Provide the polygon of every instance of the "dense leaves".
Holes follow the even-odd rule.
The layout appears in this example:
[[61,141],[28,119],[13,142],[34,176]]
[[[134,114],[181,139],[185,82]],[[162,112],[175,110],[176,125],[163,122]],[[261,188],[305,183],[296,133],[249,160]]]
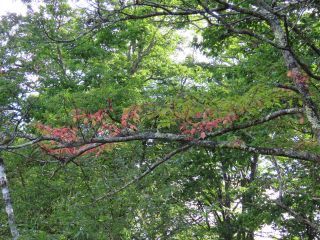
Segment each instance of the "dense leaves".
[[[38,10],[32,10],[30,4],[27,16],[9,15],[1,17],[0,38],[1,49],[0,84],[0,152],[5,161],[17,226],[22,239],[252,239],[277,237],[283,239],[316,239],[320,236],[319,223],[320,180],[319,171],[320,156],[319,65],[319,4],[315,1],[184,1],[176,0],[154,1],[87,1],[83,8],[64,0],[44,1]],[[0,235],[10,240],[9,225],[1,224]],[[0,216],[2,224],[8,221],[3,210]]]

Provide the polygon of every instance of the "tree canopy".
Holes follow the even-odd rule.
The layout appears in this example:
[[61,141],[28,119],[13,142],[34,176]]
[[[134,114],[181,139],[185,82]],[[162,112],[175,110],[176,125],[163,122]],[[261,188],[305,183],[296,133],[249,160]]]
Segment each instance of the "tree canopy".
[[0,32],[1,54],[0,77],[0,183],[3,194],[0,235],[7,239],[242,239],[318,239],[320,235],[320,104],[320,5],[318,1],[246,0],[86,0],[83,6],[64,0],[43,0],[37,10],[32,9],[32,0],[23,0],[28,7],[27,15],[9,14],[1,17]]

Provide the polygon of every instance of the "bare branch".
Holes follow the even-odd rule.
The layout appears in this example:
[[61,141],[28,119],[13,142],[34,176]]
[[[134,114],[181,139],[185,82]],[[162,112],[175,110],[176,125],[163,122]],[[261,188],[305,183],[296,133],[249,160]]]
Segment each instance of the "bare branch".
[[316,233],[320,233],[320,229],[317,225],[306,218],[302,216],[298,213],[293,210],[289,207],[279,200],[276,200],[274,201],[276,205],[283,209],[295,218],[297,221],[302,223],[312,228]]
[[177,154],[187,150],[192,146],[187,144],[173,151],[161,158],[153,164],[144,172],[141,175],[137,176],[133,179],[125,184],[120,188],[106,194],[96,199],[96,201],[102,200],[104,198],[109,197],[118,193],[125,189],[131,185],[139,181],[152,172],[158,167],[170,159]]

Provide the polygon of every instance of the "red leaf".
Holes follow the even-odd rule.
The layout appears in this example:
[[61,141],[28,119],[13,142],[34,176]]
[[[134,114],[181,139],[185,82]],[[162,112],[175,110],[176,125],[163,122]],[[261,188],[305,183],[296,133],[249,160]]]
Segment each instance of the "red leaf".
[[197,112],[196,114],[196,118],[201,118],[202,117],[202,113],[201,112]]
[[123,114],[121,118],[121,124],[123,127],[127,127],[127,124],[128,114]]
[[200,137],[202,139],[204,139],[206,136],[205,132],[201,132]]
[[137,131],[138,130],[136,126],[134,125],[130,125],[130,129],[133,129],[131,130]]

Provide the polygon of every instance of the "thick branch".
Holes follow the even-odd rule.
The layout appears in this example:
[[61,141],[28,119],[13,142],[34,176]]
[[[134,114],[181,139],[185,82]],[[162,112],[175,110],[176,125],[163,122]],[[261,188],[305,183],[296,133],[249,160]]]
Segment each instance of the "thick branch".
[[[104,144],[120,142],[127,142],[141,140],[145,140],[152,139],[165,141],[170,142],[183,142],[193,146],[205,147],[210,148],[221,148],[234,149],[242,151],[260,154],[266,155],[281,156],[309,161],[320,162],[320,155],[307,152],[303,151],[299,151],[292,149],[273,148],[269,148],[250,146],[247,145],[243,142],[218,142],[206,140],[190,140],[190,137],[183,135],[164,133],[150,133],[138,133],[128,136],[122,136],[105,138],[93,139],[90,143],[98,145],[89,145],[87,149],[82,149],[83,153],[89,150]],[[61,145],[61,148],[78,146],[82,143],[69,143],[65,145]],[[75,156],[79,156],[82,154],[78,154]],[[74,160],[74,157],[69,158]],[[66,161],[69,162],[69,160]]]
[[[243,151],[267,155],[284,156],[286,157],[319,162],[319,155],[308,152],[298,151],[291,149],[264,148],[249,146],[241,143],[227,142],[219,142],[204,140],[198,140],[190,139],[190,136],[180,134],[153,132],[144,132],[140,133],[134,133],[130,135],[120,136],[94,138],[87,142],[80,141],[78,142],[63,142],[59,139],[55,137],[45,136],[37,138],[31,139],[31,136],[25,136],[31,140],[26,143],[14,146],[0,146],[0,150],[16,149],[28,146],[46,140],[52,140],[60,143],[59,148],[79,147],[84,145],[88,145],[87,147],[83,147],[75,156],[72,156],[66,160],[68,162],[90,150],[108,143],[113,143],[135,141],[144,141],[151,139],[160,140],[170,142],[183,142],[193,146],[216,148],[220,148],[237,149]],[[222,129],[208,134],[211,137],[219,136],[227,133],[255,126],[274,119],[284,115],[293,114],[302,112],[302,109],[298,108],[294,108],[290,109],[285,109],[274,112],[262,118],[250,121],[240,125]]]
[[230,127],[226,128],[210,133],[207,134],[207,135],[212,137],[222,135],[226,133],[239,130],[244,129],[261,124],[277,118],[282,116],[292,114],[303,113],[303,109],[299,108],[293,108],[289,109],[284,109],[271,113],[266,116],[259,119],[253,120],[243,124]]
[[263,155],[280,156],[291,158],[304,160],[318,162],[316,163],[320,163],[320,155],[304,151],[298,151],[293,149],[273,148],[260,147],[250,146],[247,145],[243,142],[224,142],[202,141],[191,141],[190,144],[198,146],[213,148],[222,148],[233,149],[247,152],[259,154]]

